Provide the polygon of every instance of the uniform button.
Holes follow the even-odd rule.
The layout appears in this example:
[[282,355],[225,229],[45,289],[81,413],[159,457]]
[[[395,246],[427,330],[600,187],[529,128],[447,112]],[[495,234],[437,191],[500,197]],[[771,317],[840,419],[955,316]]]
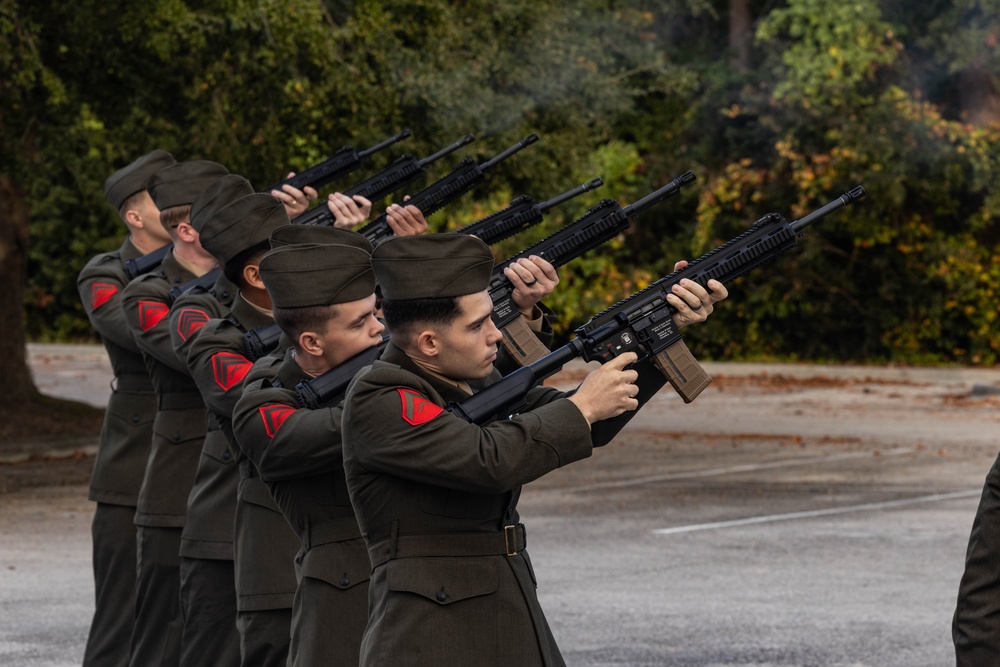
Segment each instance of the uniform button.
[[223,290],[222,294],[222,298],[224,299],[228,299],[229,297],[229,293],[227,290]]
[[223,455],[223,459],[224,461],[228,461],[231,459],[231,455],[229,451],[225,451]]
[[440,602],[444,602],[447,598],[447,597],[446,593],[442,590],[438,591],[436,595],[436,599]]
[[339,584],[342,586],[348,586],[350,583],[350,578],[345,575],[339,580]]
[[181,283],[181,277],[175,277],[172,282],[179,283],[177,284]]
[[138,424],[140,419],[139,415],[137,414],[133,414],[132,419],[132,423],[134,424]]
[[173,441],[175,442],[179,442],[181,438],[181,437],[179,432],[175,432],[172,436]]

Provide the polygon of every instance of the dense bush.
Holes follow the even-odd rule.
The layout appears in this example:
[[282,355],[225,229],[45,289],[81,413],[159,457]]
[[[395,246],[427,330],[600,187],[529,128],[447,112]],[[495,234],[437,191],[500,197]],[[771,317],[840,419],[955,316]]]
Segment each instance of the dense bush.
[[[779,358],[875,362],[993,364],[1000,353],[996,284],[1000,274],[1000,86],[1000,10],[983,0],[901,2],[810,0],[721,2],[717,0],[461,3],[436,0],[187,1],[38,3],[0,0],[0,22],[11,85],[23,91],[0,117],[4,171],[20,184],[31,210],[30,279],[24,302],[31,337],[76,340],[91,335],[75,292],[75,274],[90,255],[118,246],[123,228],[102,198],[101,183],[111,171],[152,148],[166,148],[179,159],[212,158],[263,187],[289,168],[304,168],[345,143],[363,147],[408,126],[415,137],[398,148],[423,156],[473,131],[480,139],[460,154],[487,157],[534,130],[543,140],[503,165],[485,187],[431,219],[436,229],[452,229],[502,206],[518,193],[545,199],[600,174],[606,186],[557,210],[544,227],[497,247],[503,258],[608,196],[628,204],[689,168],[700,177],[685,193],[645,215],[622,238],[563,269],[561,286],[551,299],[564,334],[597,310],[733,236],[770,210],[795,218],[863,182],[870,197],[811,228],[798,248],[729,287],[733,296],[706,325],[691,333],[691,347],[704,357],[723,359]],[[379,155],[367,173],[384,166],[391,155]]]

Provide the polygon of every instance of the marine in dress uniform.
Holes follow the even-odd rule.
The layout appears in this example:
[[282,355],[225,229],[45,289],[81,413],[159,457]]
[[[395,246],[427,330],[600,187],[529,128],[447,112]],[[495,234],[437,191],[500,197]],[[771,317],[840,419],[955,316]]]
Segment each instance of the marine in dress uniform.
[[[186,521],[181,536],[180,601],[183,624],[180,663],[182,667],[209,666],[235,666],[240,664],[240,638],[236,626],[236,596],[233,571],[233,520],[238,472],[225,436],[209,410],[207,429],[193,485],[188,496]],[[176,299],[171,308],[169,329],[174,350],[181,362],[187,365],[188,349],[208,321],[228,314],[238,289],[224,274],[220,274],[210,288],[190,287]],[[217,211],[239,198],[254,193],[250,183],[242,176],[229,174],[218,179],[200,192],[191,206],[190,222],[203,246],[210,254],[212,249],[204,244],[204,227]]]
[[959,588],[956,609],[953,619],[952,631],[957,667],[979,667],[987,665],[1000,665],[1000,455],[986,476],[981,498],[973,523],[968,544],[965,567]]
[[[316,410],[298,409],[294,384],[334,368],[337,362],[380,342],[384,327],[374,316],[374,277],[370,261],[370,244],[361,235],[339,229],[291,226],[277,231],[271,243],[278,246],[261,261],[260,269],[285,336],[294,342],[293,348],[260,359],[247,376],[244,391],[234,413],[234,425],[240,446],[254,463],[302,544],[294,561],[300,581],[294,599],[290,666],[356,666],[367,615],[369,560],[347,493],[340,448],[340,405]],[[293,244],[294,240],[328,240],[342,244]]]
[[166,151],[154,150],[114,173],[104,183],[106,199],[120,214],[131,233],[117,251],[99,254],[90,260],[79,275],[77,284],[83,306],[95,330],[101,335],[114,375],[90,485],[89,498],[97,503],[92,526],[95,591],[95,610],[83,659],[83,667],[122,667],[128,663],[135,597],[135,577],[124,573],[134,572],[136,561],[136,530],[134,519],[140,484],[150,449],[153,419],[156,412],[156,397],[139,349],[125,323],[120,301],[121,294],[128,282],[124,269],[125,263],[166,245],[171,240],[159,221],[159,212],[146,191],[146,183],[153,172],[176,161]]
[[[361,665],[560,665],[565,664],[537,600],[535,578],[526,549],[526,532],[515,509],[522,485],[556,468],[590,456],[594,447],[607,443],[634,412],[666,382],[649,362],[625,371],[624,367],[636,357],[627,353],[592,372],[574,394],[540,386],[529,391],[526,409],[516,417],[481,427],[464,421],[443,410],[449,401],[459,401],[500,378],[492,366],[501,336],[489,317],[492,307],[486,290],[494,261],[487,247],[476,238],[457,235],[389,239],[374,250],[373,264],[384,295],[383,310],[393,339],[380,360],[360,373],[348,388],[342,421],[345,474],[352,501],[372,562],[369,617],[361,648]],[[714,282],[714,296],[696,286],[670,297],[683,324],[704,319],[725,290]]]
[[[293,561],[297,540],[255,472],[236,445],[232,433],[232,411],[242,391],[243,379],[252,364],[245,356],[243,340],[245,331],[272,323],[270,301],[257,272],[257,262],[268,249],[271,231],[289,223],[285,207],[271,195],[244,193],[205,219],[199,230],[203,246],[215,256],[225,268],[226,277],[237,287],[235,297],[209,321],[205,322],[183,348],[179,347],[219,430],[218,451],[209,451],[207,439],[199,474],[205,481],[193,489],[188,514],[203,517],[202,537],[213,535],[220,541],[227,533],[228,562],[212,556],[197,556],[197,564],[211,558],[215,569],[227,568],[227,580],[233,606],[226,619],[238,633],[243,665],[285,665],[290,635],[291,604],[296,586]],[[206,618],[197,627],[203,643],[212,642],[211,619]]]
[[139,667],[179,664],[182,623],[179,605],[179,548],[189,492],[192,487],[207,427],[205,405],[187,370],[174,353],[169,330],[169,290],[208,272],[215,264],[214,258],[202,250],[189,220],[190,205],[202,190],[228,172],[222,165],[207,161],[189,161],[162,168],[154,173],[146,186],[174,243],[172,251],[166,256],[158,270],[133,280],[123,292],[122,305],[128,327],[142,353],[157,395],[158,410],[153,424],[152,446],[141,485],[135,522],[138,527],[136,606],[135,624],[131,645],[130,666]]

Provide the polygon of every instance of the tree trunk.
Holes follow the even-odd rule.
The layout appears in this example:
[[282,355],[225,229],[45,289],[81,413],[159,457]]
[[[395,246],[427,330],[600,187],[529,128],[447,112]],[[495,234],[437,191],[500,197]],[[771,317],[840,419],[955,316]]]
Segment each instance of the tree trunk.
[[960,93],[963,114],[967,122],[975,126],[981,127],[993,123],[1000,122],[1000,93],[994,85],[991,73],[982,67],[973,65],[961,72],[960,79]]
[[7,175],[0,175],[0,362],[0,405],[15,405],[15,402],[37,397],[38,393],[27,364],[23,320],[23,299],[26,282],[28,247],[28,208],[23,194]]
[[751,49],[752,43],[752,18],[749,4],[749,0],[729,0],[729,39],[730,63],[734,69],[741,73],[748,73],[752,66],[752,53]]

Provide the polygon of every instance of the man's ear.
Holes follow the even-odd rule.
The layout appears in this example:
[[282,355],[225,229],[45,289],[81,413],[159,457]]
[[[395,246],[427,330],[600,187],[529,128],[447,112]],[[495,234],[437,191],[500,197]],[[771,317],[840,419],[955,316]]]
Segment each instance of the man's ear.
[[323,343],[319,335],[314,332],[306,331],[299,334],[297,342],[299,348],[305,353],[311,356],[322,357],[324,350]]
[[134,209],[127,209],[123,217],[126,224],[131,230],[136,230],[136,231],[144,229],[144,223],[140,213]]
[[423,356],[431,358],[438,356],[441,351],[441,345],[442,341],[437,333],[430,329],[422,330],[416,337],[415,342],[417,349]]
[[194,243],[198,241],[198,232],[191,226],[190,222],[185,221],[178,224],[175,229],[177,234],[177,238],[186,243]]
[[243,278],[246,284],[254,288],[264,290],[266,287],[260,276],[259,269],[259,265],[252,263],[245,265],[242,272]]

